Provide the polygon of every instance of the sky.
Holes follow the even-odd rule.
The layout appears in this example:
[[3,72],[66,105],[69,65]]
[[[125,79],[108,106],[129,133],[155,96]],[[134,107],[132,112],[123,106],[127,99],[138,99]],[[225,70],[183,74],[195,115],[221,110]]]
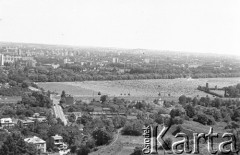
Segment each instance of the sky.
[[219,53],[240,55],[240,0],[141,0],[0,0],[0,41],[35,43],[56,44],[103,47],[138,48],[181,51],[190,52]]

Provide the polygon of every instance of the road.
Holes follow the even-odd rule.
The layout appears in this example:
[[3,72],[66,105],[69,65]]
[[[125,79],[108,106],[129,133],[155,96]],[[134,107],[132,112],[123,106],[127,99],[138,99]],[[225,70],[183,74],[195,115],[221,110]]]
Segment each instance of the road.
[[53,110],[56,118],[60,118],[64,124],[65,125],[67,125],[67,120],[63,112],[63,110],[61,106],[59,104],[60,98],[59,100],[56,96],[52,95],[50,96],[52,97],[50,97],[53,102]]

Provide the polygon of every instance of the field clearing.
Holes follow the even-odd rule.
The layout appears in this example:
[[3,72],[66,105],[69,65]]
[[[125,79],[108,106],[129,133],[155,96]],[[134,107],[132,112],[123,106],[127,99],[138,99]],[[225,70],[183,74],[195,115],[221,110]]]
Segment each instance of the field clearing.
[[188,96],[194,97],[198,95],[200,96],[206,96],[207,94],[196,89],[199,85],[204,86],[209,82],[209,87],[215,87],[217,84],[218,88],[233,85],[240,83],[240,78],[203,78],[201,79],[158,79],[136,80],[128,80],[106,81],[94,81],[72,82],[54,82],[38,83],[38,85],[46,90],[54,91],[59,93],[63,90],[77,98],[81,98],[85,99],[92,98],[99,98],[98,92],[101,92],[101,95],[105,94],[111,97],[120,97],[130,99],[134,99],[136,98],[140,100],[152,100],[156,98],[159,98],[158,94],[160,93],[162,98],[167,98],[168,94],[172,97],[178,98],[180,95],[184,94]]

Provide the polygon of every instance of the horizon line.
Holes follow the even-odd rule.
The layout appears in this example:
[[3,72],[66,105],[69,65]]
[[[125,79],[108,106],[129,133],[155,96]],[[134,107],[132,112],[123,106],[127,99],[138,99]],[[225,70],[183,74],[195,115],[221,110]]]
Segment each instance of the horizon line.
[[192,55],[201,54],[208,54],[212,55],[214,54],[228,56],[240,56],[240,55],[231,53],[230,54],[225,53],[211,52],[198,52],[192,51],[174,50],[160,49],[142,48],[131,48],[110,46],[101,46],[83,45],[79,45],[67,44],[63,44],[45,43],[28,42],[24,42],[6,41],[1,41],[0,39],[0,44],[27,44],[37,45],[54,46],[59,46],[71,48],[98,48],[107,49],[107,48],[111,49],[115,49],[132,50],[145,50],[147,52],[166,52],[176,53],[187,54],[194,54]]

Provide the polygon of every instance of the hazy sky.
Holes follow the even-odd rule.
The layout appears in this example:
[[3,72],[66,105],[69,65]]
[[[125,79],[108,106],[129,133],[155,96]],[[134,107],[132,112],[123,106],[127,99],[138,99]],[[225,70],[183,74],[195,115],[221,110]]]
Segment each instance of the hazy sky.
[[223,53],[240,54],[240,0],[0,0],[0,41],[25,42],[55,44],[65,44],[85,46],[119,47],[128,48],[145,48],[165,50],[173,50],[199,52],[216,52]]

